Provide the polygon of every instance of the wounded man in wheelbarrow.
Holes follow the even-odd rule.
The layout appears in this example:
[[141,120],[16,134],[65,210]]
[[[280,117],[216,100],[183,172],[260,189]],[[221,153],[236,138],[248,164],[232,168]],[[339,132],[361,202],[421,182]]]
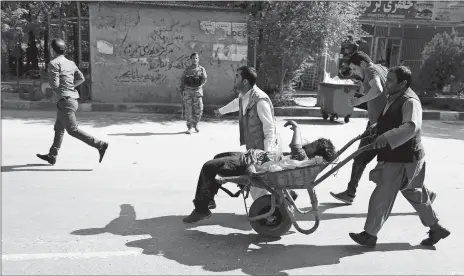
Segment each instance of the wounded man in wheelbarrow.
[[[198,181],[194,203],[195,208],[190,215],[184,218],[183,222],[188,224],[195,223],[204,219],[209,218],[212,214],[209,209],[214,209],[216,205],[213,199],[222,185],[216,179],[217,174],[226,177],[235,176],[239,176],[255,172],[255,166],[259,166],[274,160],[284,160],[288,159],[301,161],[310,159],[316,162],[329,162],[333,161],[336,155],[335,148],[330,140],[322,138],[309,143],[302,140],[300,130],[296,122],[290,120],[285,123],[285,127],[289,126],[293,131],[293,137],[290,146],[291,152],[284,153],[280,156],[275,156],[275,153],[271,153],[256,149],[252,149],[248,150],[244,153],[236,152],[227,152],[216,155],[214,159],[207,161],[203,166]],[[292,197],[296,200],[296,193],[292,192]]]

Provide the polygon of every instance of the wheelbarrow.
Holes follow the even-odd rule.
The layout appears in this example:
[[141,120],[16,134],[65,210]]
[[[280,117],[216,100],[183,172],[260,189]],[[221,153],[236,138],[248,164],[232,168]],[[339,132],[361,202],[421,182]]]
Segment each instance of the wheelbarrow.
[[[279,171],[255,173],[248,175],[235,176],[231,177],[218,177],[217,180],[223,184],[229,182],[237,184],[242,189],[234,195],[224,187],[222,189],[231,196],[237,197],[242,193],[247,217],[253,229],[260,235],[271,237],[279,237],[286,233],[293,225],[300,233],[308,235],[313,233],[318,228],[320,220],[318,209],[318,201],[315,190],[316,186],[318,185],[355,157],[364,152],[373,149],[372,144],[360,148],[342,161],[337,163],[332,162],[328,162],[289,169]],[[288,190],[306,189],[309,195],[311,206],[310,210],[304,211],[297,207]],[[251,186],[261,188],[266,190],[271,194],[262,196],[253,202],[248,211],[246,200]],[[310,214],[314,215],[314,224],[312,228],[308,229],[301,228],[297,222],[294,215],[295,211],[301,214]],[[354,143],[370,134],[366,132],[350,140],[344,147],[337,152],[335,160]],[[330,165],[334,165],[331,169],[317,178],[320,173]]]

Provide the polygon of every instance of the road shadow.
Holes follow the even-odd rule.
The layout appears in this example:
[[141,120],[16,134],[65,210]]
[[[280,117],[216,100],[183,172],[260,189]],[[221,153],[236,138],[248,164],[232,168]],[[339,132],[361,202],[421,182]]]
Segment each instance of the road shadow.
[[464,121],[424,121],[422,125],[422,135],[428,137],[444,139],[451,139],[464,140]]
[[330,120],[325,120],[322,118],[309,118],[307,119],[291,119],[293,120],[297,123],[301,125],[341,125],[345,124],[342,118],[333,122],[328,121]]
[[[76,115],[79,125],[90,125],[96,128],[107,127],[113,125],[137,124],[144,123],[156,123],[167,126],[180,122],[185,123],[179,114],[142,113],[109,112],[78,112]],[[51,111],[34,111],[24,112],[24,110],[2,110],[2,120],[18,120],[22,121],[26,124],[39,124],[54,125],[56,118],[56,113]],[[203,115],[201,122],[228,124],[234,125],[238,123],[237,116],[229,116],[229,115],[218,118],[211,115]]]
[[131,137],[138,136],[158,136],[169,135],[173,135],[186,134],[185,130],[180,132],[162,133],[145,132],[143,133],[112,133],[107,135],[112,136],[127,136]]
[[212,217],[195,225],[184,225],[181,220],[184,216],[166,216],[148,219],[137,220],[135,210],[130,204],[122,204],[120,216],[102,228],[95,228],[76,230],[70,234],[77,235],[96,235],[106,233],[123,236],[140,235],[148,235],[152,237],[126,243],[126,246],[143,249],[143,254],[160,256],[187,266],[200,266],[207,271],[216,272],[226,272],[240,269],[244,273],[252,275],[288,275],[283,271],[293,269],[338,264],[342,258],[354,256],[372,252],[407,251],[425,248],[404,243],[398,243],[378,244],[375,249],[367,249],[355,244],[349,245],[331,245],[327,246],[274,244],[280,239],[273,239],[265,238],[253,233],[212,234],[194,229],[194,227],[209,225],[219,225],[223,227],[244,231],[250,231],[251,227],[244,216],[227,213],[214,213]]
[[[364,218],[368,215],[365,213],[325,213],[326,210],[331,209],[342,207],[349,206],[349,205],[342,203],[322,203],[318,205],[319,217],[321,221],[337,219],[356,218]],[[311,213],[307,214],[302,214],[295,212],[295,219],[298,221],[314,221],[314,217]],[[404,213],[391,213],[390,216],[416,216],[418,212],[406,212]],[[306,211],[311,210],[311,207],[304,207],[299,210]],[[299,208],[298,204],[297,205]]]
[[[49,169],[54,166],[53,165],[45,164],[27,164],[23,165],[13,165],[1,166],[1,172],[13,172],[34,171],[56,171],[71,172],[73,171],[78,172],[89,171],[93,171],[93,169]],[[47,167],[47,169],[42,169],[30,168],[33,167]]]

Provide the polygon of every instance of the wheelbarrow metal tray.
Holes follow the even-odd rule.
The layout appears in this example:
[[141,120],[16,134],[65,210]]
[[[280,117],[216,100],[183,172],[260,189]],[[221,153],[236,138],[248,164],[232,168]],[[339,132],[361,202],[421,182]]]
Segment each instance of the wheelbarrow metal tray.
[[266,187],[270,188],[289,189],[305,189],[310,188],[317,176],[323,169],[327,165],[324,163],[320,163],[297,168],[271,172],[270,171],[255,173],[251,176],[247,175],[232,177],[223,177],[224,180],[238,184],[250,183],[252,186],[264,188]]
[[265,185],[271,188],[298,189],[305,189],[310,188],[312,184],[318,175],[325,166],[327,164],[324,163],[320,164],[316,164],[310,165],[303,167],[297,167],[293,169],[287,169],[279,171],[269,172],[255,173],[251,178],[252,182],[258,181],[259,182],[265,183]]

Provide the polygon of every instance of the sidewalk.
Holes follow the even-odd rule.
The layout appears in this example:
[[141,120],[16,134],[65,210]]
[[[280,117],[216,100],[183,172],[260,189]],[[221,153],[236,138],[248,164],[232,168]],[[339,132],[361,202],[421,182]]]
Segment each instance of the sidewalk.
[[[92,102],[88,103],[79,103],[79,112],[118,112],[141,113],[160,113],[181,114],[181,106],[179,103],[175,104],[163,103],[103,103]],[[29,101],[9,99],[2,99],[1,104],[2,109],[38,110],[55,110],[55,105],[49,101]],[[292,107],[275,107],[275,116],[300,117],[321,117],[320,108],[311,106],[296,106]],[[464,120],[464,112],[443,111],[429,110],[423,110],[423,120],[441,120],[445,121]],[[351,118],[367,118],[367,111],[355,108]],[[204,105],[204,114],[213,114],[213,110],[222,106],[214,105]]]

